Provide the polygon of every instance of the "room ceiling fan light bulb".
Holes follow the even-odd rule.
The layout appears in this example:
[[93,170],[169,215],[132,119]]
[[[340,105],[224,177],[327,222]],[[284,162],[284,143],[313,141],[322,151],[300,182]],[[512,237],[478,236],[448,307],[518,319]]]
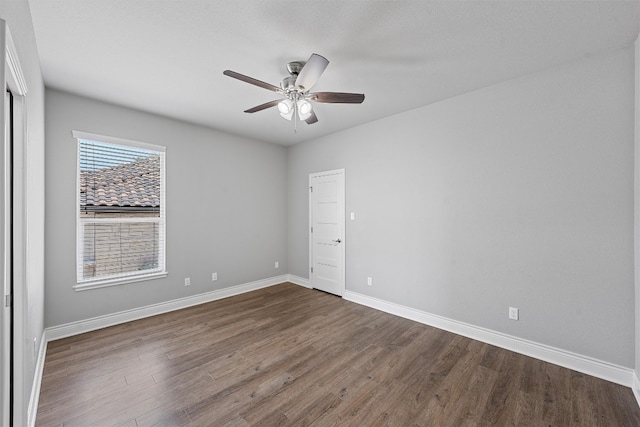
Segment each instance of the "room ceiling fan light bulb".
[[280,113],[283,117],[291,112],[292,112],[293,103],[289,100],[288,99],[284,99],[278,103],[278,109]]
[[311,116],[312,108],[312,106],[310,102],[304,99],[297,101],[297,107],[298,113],[300,120],[305,120]]
[[310,113],[312,109],[311,103],[308,101],[303,99],[298,101],[298,108],[301,114],[305,114],[305,115]]

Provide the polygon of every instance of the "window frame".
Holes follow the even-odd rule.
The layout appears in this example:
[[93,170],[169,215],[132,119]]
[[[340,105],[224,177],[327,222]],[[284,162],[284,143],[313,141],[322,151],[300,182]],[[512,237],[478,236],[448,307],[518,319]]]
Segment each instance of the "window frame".
[[[72,287],[76,291],[81,291],[149,280],[165,277],[169,274],[166,269],[166,161],[165,157],[166,147],[148,143],[120,138],[73,130],[72,134],[76,144],[76,184],[75,188],[76,196],[75,208],[76,226],[76,284]],[[96,218],[82,221],[80,213],[80,144],[80,140],[85,140],[148,150],[158,152],[160,156],[160,215],[158,219],[140,218],[106,218],[102,219]],[[83,243],[82,239],[83,235],[82,227],[85,222],[119,222],[123,223],[140,222],[158,222],[159,242],[158,267],[150,272],[135,272],[117,276],[106,276],[98,278],[85,279],[80,276],[81,268],[84,261]]]

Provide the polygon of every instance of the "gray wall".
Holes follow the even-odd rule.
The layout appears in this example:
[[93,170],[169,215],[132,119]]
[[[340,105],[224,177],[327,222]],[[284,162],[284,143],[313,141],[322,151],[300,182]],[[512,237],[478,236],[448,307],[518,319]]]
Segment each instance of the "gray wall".
[[28,125],[25,152],[25,161],[23,165],[14,165],[17,173],[24,173],[26,177],[24,194],[27,235],[24,242],[26,250],[25,301],[15,301],[15,305],[21,304],[25,311],[24,326],[25,342],[16,344],[22,346],[25,383],[15,387],[23,391],[22,401],[24,405],[20,414],[15,415],[16,420],[26,420],[27,406],[35,371],[36,359],[33,342],[34,337],[39,347],[43,331],[44,293],[44,128],[44,89],[34,31],[28,2],[24,0],[0,1],[0,18],[8,23],[25,77],[29,92],[26,97],[26,104]]
[[[280,275],[288,272],[286,244],[286,147],[234,136],[202,127],[47,89],[46,96],[46,190],[47,194],[46,241],[46,289],[45,326],[54,326],[184,297]],[[76,130],[141,141],[166,146],[167,205],[167,278],[78,292],[71,288],[75,284],[76,186],[76,142],[70,133]],[[211,272],[218,272],[218,282],[211,282]],[[191,287],[184,287],[184,277],[191,277]],[[279,269],[274,268],[274,261],[280,261]]]
[[[289,148],[288,156],[289,272],[308,278],[308,173],[345,167],[346,171],[346,211],[356,213],[356,220],[346,223],[346,289],[351,291],[628,367],[634,367],[633,185],[634,164],[634,50],[630,47],[572,62]],[[508,306],[520,308],[520,321],[507,320]],[[373,287],[366,286],[366,276],[373,277]]]

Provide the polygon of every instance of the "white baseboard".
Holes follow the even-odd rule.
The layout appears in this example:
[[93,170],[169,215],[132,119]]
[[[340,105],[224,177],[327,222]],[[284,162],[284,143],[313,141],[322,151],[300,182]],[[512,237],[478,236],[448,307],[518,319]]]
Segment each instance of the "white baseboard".
[[637,402],[640,406],[640,380],[638,377],[638,373],[634,371],[633,379],[633,383],[632,387],[631,387]]
[[46,331],[44,330],[40,341],[40,345],[36,362],[34,376],[27,412],[27,423],[29,427],[35,426],[37,412],[39,400],[43,371],[47,347]]
[[45,330],[46,340],[51,341],[99,329],[181,309],[221,299],[271,286],[288,281],[288,275],[282,275],[209,292],[129,310],[48,328]]
[[640,384],[634,370],[564,350],[501,333],[469,324],[396,304],[347,290],[342,297],[347,300],[415,321],[460,335],[545,361],[628,387],[632,387],[637,398],[640,403]]
[[287,275],[288,280],[287,281],[300,286],[311,289],[312,287],[309,282],[309,279],[290,274]]

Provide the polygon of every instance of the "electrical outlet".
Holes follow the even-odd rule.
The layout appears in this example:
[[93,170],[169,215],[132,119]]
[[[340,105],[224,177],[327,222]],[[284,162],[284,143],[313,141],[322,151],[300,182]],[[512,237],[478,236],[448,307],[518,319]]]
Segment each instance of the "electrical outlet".
[[350,220],[353,220],[351,221],[355,220],[355,212],[351,212],[350,215]]
[[373,278],[369,277],[367,279],[367,284],[368,286],[372,286],[372,279]]
[[519,320],[519,308],[509,307],[509,319],[515,320]]
[[275,261],[275,268],[279,268],[279,262],[277,261]]
[[190,286],[191,282],[190,284],[190,277],[189,279],[188,277],[184,279],[184,286]]
[[217,273],[218,272],[213,272],[212,275],[212,279],[210,280],[215,281],[217,281],[218,280]]

